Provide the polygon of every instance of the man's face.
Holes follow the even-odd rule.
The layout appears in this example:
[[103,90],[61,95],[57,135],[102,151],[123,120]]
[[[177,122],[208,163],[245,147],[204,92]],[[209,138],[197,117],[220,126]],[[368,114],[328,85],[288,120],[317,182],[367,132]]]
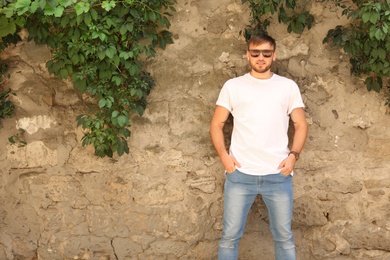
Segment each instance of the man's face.
[[247,52],[247,57],[252,70],[253,70],[258,73],[264,73],[270,70],[273,61],[275,61],[276,57],[275,51],[272,46],[268,43],[263,43],[259,45],[255,45],[251,44],[249,47],[249,49]]

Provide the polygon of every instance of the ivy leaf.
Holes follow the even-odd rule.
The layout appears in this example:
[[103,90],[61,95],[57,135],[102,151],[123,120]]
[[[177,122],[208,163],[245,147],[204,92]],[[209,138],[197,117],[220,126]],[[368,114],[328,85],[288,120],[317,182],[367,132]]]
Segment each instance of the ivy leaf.
[[370,14],[370,21],[372,24],[376,24],[379,19],[380,16],[379,13],[373,12],[371,13]]
[[55,17],[61,17],[64,11],[64,7],[61,6],[57,7],[54,11],[54,13],[53,13]]
[[120,60],[119,56],[117,55],[116,54],[113,58],[113,63],[117,68],[119,66]]
[[[384,25],[383,23],[382,30],[384,34],[385,34],[389,33],[388,32],[389,25],[385,23]],[[389,16],[389,20],[390,22],[390,18]]]
[[279,22],[287,23],[288,22],[290,18],[288,17],[284,8],[282,6],[279,10],[278,19]]
[[131,133],[128,129],[124,128],[123,128],[121,132],[121,134],[125,137],[130,137]]
[[364,82],[366,86],[368,91],[374,90],[374,91],[379,93],[382,87],[382,80],[383,79],[379,78],[368,77]]
[[74,79],[73,84],[75,88],[75,89],[79,89],[80,91],[84,92],[86,88],[86,81],[84,80],[75,80]]
[[306,13],[302,13],[298,15],[297,20],[298,21],[303,24],[305,23],[307,18],[305,14]]
[[127,31],[129,32],[133,32],[134,27],[133,24],[134,23],[127,23],[126,26]]
[[98,104],[99,108],[104,108],[102,107],[106,106],[107,102],[107,100],[103,98],[99,100]]
[[102,60],[104,59],[106,55],[105,52],[101,51],[99,52],[98,53],[98,57],[101,61]]
[[31,2],[31,0],[17,0],[16,5],[15,3],[15,8],[17,9],[21,9],[28,8],[30,6]]
[[73,55],[71,59],[73,64],[77,65],[79,62],[79,55],[75,54],[76,55]]
[[119,31],[121,35],[125,35],[127,31],[127,29],[125,25],[122,25],[119,30]]
[[71,5],[77,1],[74,0],[59,0],[58,2],[61,6],[65,8]]
[[55,8],[49,5],[47,5],[44,9],[44,14],[48,16],[54,15],[54,14],[56,10]]
[[27,12],[28,10],[29,12],[29,8],[31,4],[31,0],[18,0],[15,5],[15,8],[20,10],[17,11],[18,16],[19,15],[21,15]]
[[145,108],[141,106],[137,106],[135,110],[136,110],[137,113],[141,116],[142,116],[145,110]]
[[119,112],[115,110],[115,111],[112,112],[111,117],[112,119],[116,118],[119,114]]
[[113,75],[112,80],[115,84],[116,86],[120,86],[122,83],[122,78],[118,76],[114,76]]
[[121,138],[118,143],[117,152],[119,156],[123,155],[124,153],[125,151],[127,155],[129,152],[129,148],[127,143],[126,140]]
[[107,108],[111,108],[112,106],[113,101],[109,98],[107,99],[106,100],[106,106]]
[[153,22],[156,21],[156,14],[152,11],[153,12],[149,12],[149,19],[153,21]]
[[107,11],[107,12],[114,8],[116,4],[115,1],[103,1],[101,5],[103,9]]
[[0,38],[1,38],[10,34],[14,34],[16,31],[16,26],[14,22],[14,21],[11,20],[11,21],[6,18],[7,17],[1,16],[0,17]]
[[385,37],[385,36],[380,28],[377,28],[375,31],[374,35],[377,40],[379,41],[384,39]]
[[66,79],[69,75],[68,70],[64,68],[60,70],[59,74],[60,78]]
[[140,100],[143,96],[143,91],[141,89],[137,89],[137,95],[139,99],[140,97]]
[[116,48],[112,46],[110,46],[110,47],[106,49],[105,54],[109,59],[113,59],[114,56],[116,52]]
[[130,67],[129,71],[131,76],[133,76],[138,72],[139,68],[137,65],[133,64],[131,64]]
[[84,21],[87,26],[89,26],[91,24],[92,18],[90,14],[91,13],[86,13],[84,16]]
[[108,16],[105,20],[107,25],[109,28],[115,26],[116,22],[112,19],[109,17]]
[[126,116],[122,115],[121,115],[119,116],[118,117],[118,124],[121,128],[122,127],[128,124],[128,118]]
[[378,49],[378,56],[381,60],[385,60],[386,58],[386,53],[384,49]]
[[99,20],[100,17],[99,16],[98,12],[94,9],[90,9],[90,13],[93,20],[95,21]]
[[81,15],[82,13],[86,13],[88,12],[90,8],[90,4],[86,2],[78,2],[75,6],[75,10],[77,15]]
[[39,7],[39,2],[35,1],[31,3],[30,11],[31,13],[35,13],[36,11],[40,6]]
[[368,12],[364,12],[366,13],[363,13],[362,17],[362,21],[365,23],[367,23],[370,19],[371,14]]
[[3,9],[2,7],[1,13],[5,14],[6,18],[10,18],[14,15],[15,9],[11,7],[4,7]]
[[42,0],[44,1],[36,1],[34,2],[38,2],[40,8],[43,9],[44,9],[46,5],[46,1]]

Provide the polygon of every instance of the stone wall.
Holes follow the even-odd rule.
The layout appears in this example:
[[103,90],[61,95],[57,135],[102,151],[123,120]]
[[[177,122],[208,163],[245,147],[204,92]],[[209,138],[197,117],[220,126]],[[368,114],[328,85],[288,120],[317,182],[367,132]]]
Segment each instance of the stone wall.
[[[249,8],[238,0],[178,0],[170,31],[174,34],[175,43],[146,63],[157,84],[149,96],[147,110],[142,118],[134,117],[129,144],[131,153],[122,157],[98,158],[93,155],[93,147],[81,147],[82,129],[77,127],[75,118],[85,110],[89,100],[73,90],[70,82],[60,81],[47,74],[45,63],[50,57],[49,49],[31,42],[23,42],[2,52],[2,57],[10,62],[10,78],[5,85],[17,92],[13,100],[17,107],[15,118],[1,121],[0,136],[0,259],[215,259],[221,230],[223,182],[224,178],[223,169],[210,141],[208,129],[217,96],[222,85],[228,78],[246,73],[245,42],[239,33],[249,22]],[[318,1],[312,1],[308,7],[317,20],[312,29],[300,35],[288,34],[285,25],[271,24],[271,33],[278,41],[278,61],[274,68],[277,73],[292,78],[299,84],[306,106],[309,136],[294,176],[295,199],[294,212],[294,232],[299,259],[390,259],[390,151],[390,117],[382,95],[366,91],[362,80],[350,76],[348,56],[321,43],[328,30],[346,22],[338,10],[326,7]],[[249,215],[246,231],[241,243],[240,253],[241,259],[274,259],[272,239],[268,230],[268,216],[263,202],[258,197]],[[12,136],[22,141],[11,145],[7,139]]]

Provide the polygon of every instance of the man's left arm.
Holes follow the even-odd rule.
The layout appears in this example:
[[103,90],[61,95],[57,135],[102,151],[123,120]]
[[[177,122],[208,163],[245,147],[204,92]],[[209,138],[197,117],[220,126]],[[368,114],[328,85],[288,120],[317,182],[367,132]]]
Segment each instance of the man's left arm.
[[[294,108],[290,115],[292,120],[295,132],[293,137],[293,141],[291,151],[292,152],[300,154],[304,146],[308,132],[308,129],[304,109],[300,107],[301,108]],[[288,157],[280,163],[279,168],[282,174],[287,176],[293,171],[296,161],[297,161],[296,156],[292,153],[290,153]]]
[[292,120],[295,131],[293,139],[293,143],[291,148],[291,152],[292,151],[299,153],[301,152],[304,146],[308,132],[308,128],[304,110],[303,108],[295,108],[291,113],[291,120]]

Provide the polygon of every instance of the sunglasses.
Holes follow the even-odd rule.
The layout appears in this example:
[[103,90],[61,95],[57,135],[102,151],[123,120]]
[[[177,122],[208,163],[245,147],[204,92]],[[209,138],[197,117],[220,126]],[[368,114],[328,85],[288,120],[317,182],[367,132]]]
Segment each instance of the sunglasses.
[[274,51],[275,50],[249,50],[249,52],[251,56],[251,57],[255,58],[260,56],[260,54],[262,54],[264,58],[269,58],[273,55]]

